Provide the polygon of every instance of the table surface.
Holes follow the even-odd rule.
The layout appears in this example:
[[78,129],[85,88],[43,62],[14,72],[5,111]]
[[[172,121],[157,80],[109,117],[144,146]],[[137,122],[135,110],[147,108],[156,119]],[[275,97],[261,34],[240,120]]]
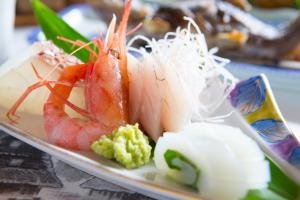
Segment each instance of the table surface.
[[63,162],[9,135],[2,131],[0,131],[0,199],[3,200],[21,199],[32,200],[44,199],[69,200],[85,199],[90,200],[97,199],[106,200],[150,200],[151,198],[142,195],[128,190],[119,186],[110,183],[106,181],[95,177],[70,166]]

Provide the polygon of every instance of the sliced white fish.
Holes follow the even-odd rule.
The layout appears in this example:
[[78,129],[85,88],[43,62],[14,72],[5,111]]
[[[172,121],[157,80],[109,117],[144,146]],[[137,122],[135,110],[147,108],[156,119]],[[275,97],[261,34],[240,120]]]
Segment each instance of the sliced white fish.
[[[0,92],[2,95],[0,99],[0,105],[8,109],[9,109],[30,85],[37,82],[38,80],[32,68],[32,64],[34,66],[42,77],[46,77],[47,80],[56,81],[61,71],[61,67],[64,66],[78,64],[79,60],[62,52],[60,49],[50,42],[39,42],[41,43],[36,43],[22,53],[17,56],[10,59],[0,67]],[[47,99],[50,91],[45,87],[41,87],[41,88],[34,90],[24,101],[18,110],[19,112],[23,112],[42,115],[43,111],[43,106]],[[84,94],[82,88],[74,88],[69,100],[76,105],[82,108],[85,108]],[[72,116],[77,117],[82,117],[67,106],[66,107],[67,112]],[[55,58],[58,59],[65,59],[61,66],[53,70],[56,64]]]
[[142,101],[140,107],[140,112],[139,121],[145,130],[152,139],[156,141],[163,131],[163,128],[161,124],[161,111],[163,100],[163,86],[161,81],[157,81],[159,77],[163,77],[163,73],[162,69],[156,66],[151,64],[153,62],[151,57],[145,57],[146,63],[150,63],[142,66],[143,68],[141,75],[144,82],[143,84],[143,88]]
[[[228,61],[213,55],[213,51],[208,51],[207,45],[203,34],[192,19],[186,18],[188,24],[186,28],[179,28],[174,32],[167,33],[163,39],[157,40],[153,39],[151,40],[143,36],[136,36],[130,41],[128,45],[130,49],[141,54],[139,60],[142,67],[143,81],[143,90],[141,103],[140,122],[148,135],[156,141],[158,137],[162,135],[163,131],[172,131],[176,132],[182,130],[184,126],[192,121],[202,121],[208,117],[226,98],[234,84],[235,78],[223,68]],[[143,48],[139,49],[135,49],[130,45],[137,39],[143,39],[147,44],[147,50]],[[139,84],[138,79],[133,78],[133,84]],[[130,100],[135,101],[135,96]],[[138,95],[138,92],[131,93]],[[132,106],[137,104],[130,103]],[[150,49],[150,53],[146,52]]]
[[[180,130],[188,123],[189,123],[192,115],[192,111],[193,107],[189,99],[188,93],[185,86],[184,88],[184,83],[181,79],[180,75],[174,68],[171,64],[169,65],[160,65],[164,71],[164,75],[163,79],[157,81],[161,81],[164,87],[163,102],[161,114],[161,122],[164,130],[172,131],[176,131]],[[161,57],[158,62],[161,62]]]
[[134,124],[138,122],[140,114],[140,109],[142,104],[143,90],[143,83],[142,68],[141,63],[138,61],[139,60],[130,54],[128,54],[128,65],[129,87],[129,119],[131,124]]

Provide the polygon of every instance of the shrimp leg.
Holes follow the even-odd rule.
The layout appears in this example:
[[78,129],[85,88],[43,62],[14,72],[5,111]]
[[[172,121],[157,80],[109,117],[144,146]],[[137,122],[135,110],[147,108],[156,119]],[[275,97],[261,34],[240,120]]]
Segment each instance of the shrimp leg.
[[30,93],[34,90],[39,88],[40,87],[44,86],[45,85],[41,82],[38,82],[34,84],[30,86],[29,86],[23,94],[15,103],[9,110],[6,114],[7,117],[11,122],[16,124],[17,122],[14,118],[13,120],[13,116],[17,118],[17,119],[20,117],[15,114],[18,108]]
[[[15,120],[19,118],[20,117],[15,114],[17,110],[22,103],[27,97],[31,92],[43,86],[45,86],[51,91],[54,93],[55,93],[50,85],[51,81],[42,80],[42,78],[38,73],[34,66],[32,65],[33,70],[37,77],[40,81],[28,87],[22,95],[14,104],[9,110],[6,114],[7,118],[13,123],[15,124],[18,122]],[[66,105],[67,105],[74,110],[80,114],[84,116],[89,116],[88,112],[78,107],[62,97],[60,95],[56,94],[57,97],[64,101]],[[77,65],[84,68],[87,66],[83,65]],[[17,118],[15,119],[12,118],[15,117]]]

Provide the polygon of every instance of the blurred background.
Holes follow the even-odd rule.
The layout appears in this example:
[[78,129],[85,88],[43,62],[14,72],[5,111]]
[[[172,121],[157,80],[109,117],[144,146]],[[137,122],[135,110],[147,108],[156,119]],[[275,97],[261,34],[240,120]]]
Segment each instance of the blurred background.
[[[180,0],[134,0],[133,11],[130,18],[129,26],[133,27],[142,22],[143,24],[136,34],[141,34],[158,39],[168,32],[173,31],[179,26],[185,26],[186,22],[182,16],[188,16],[194,19],[206,37],[209,48],[218,47],[218,55],[228,58],[233,61],[226,67],[238,78],[243,79],[261,73],[265,73],[269,79],[281,109],[286,117],[291,121],[299,122],[298,118],[300,111],[300,37],[300,19],[299,14],[300,0]],[[35,42],[46,39],[36,24],[29,0],[0,0],[0,63],[22,51]],[[107,22],[112,18],[112,12],[118,16],[122,11],[123,0],[41,0],[61,15],[65,21],[88,38],[98,37],[99,32],[105,31]],[[136,43],[137,47],[145,44]]]
[[[300,68],[298,64],[292,61],[300,61],[300,48],[297,36],[300,32],[300,18],[298,19],[300,0],[188,0],[135,0],[130,22],[130,26],[134,26],[141,22],[144,24],[138,32],[149,37],[160,38],[167,32],[173,31],[179,26],[185,26],[186,22],[182,16],[188,16],[194,19],[206,36],[209,47],[218,47],[220,55],[236,60],[251,63],[292,68]],[[72,26],[83,34],[90,38],[95,37],[100,31],[104,31],[106,27],[106,23],[111,19],[113,13],[119,15],[122,10],[123,0],[42,0],[46,4],[61,15]],[[15,17],[14,24],[17,30],[22,30],[22,28],[32,28],[36,23],[35,18],[32,12],[30,0],[2,0],[0,5],[4,11],[1,18],[9,21],[15,13]],[[28,42],[32,42],[43,39],[42,34],[36,31],[27,37]]]

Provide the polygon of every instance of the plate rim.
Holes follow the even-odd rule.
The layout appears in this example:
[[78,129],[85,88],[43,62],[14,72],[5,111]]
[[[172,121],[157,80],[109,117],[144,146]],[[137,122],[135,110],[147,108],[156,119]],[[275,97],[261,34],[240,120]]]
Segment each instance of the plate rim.
[[[100,165],[102,164],[70,150],[62,148],[56,145],[51,144],[39,138],[25,133],[28,131],[24,131],[16,127],[2,121],[0,121],[0,130],[4,131],[5,133],[22,141],[56,158],[80,170],[99,178],[130,190],[144,195],[150,197],[158,199],[175,199],[198,200],[204,200],[201,196],[193,193],[178,189],[174,189],[160,185],[156,184],[153,182],[134,178],[114,172]],[[89,162],[81,162],[84,160]]]

